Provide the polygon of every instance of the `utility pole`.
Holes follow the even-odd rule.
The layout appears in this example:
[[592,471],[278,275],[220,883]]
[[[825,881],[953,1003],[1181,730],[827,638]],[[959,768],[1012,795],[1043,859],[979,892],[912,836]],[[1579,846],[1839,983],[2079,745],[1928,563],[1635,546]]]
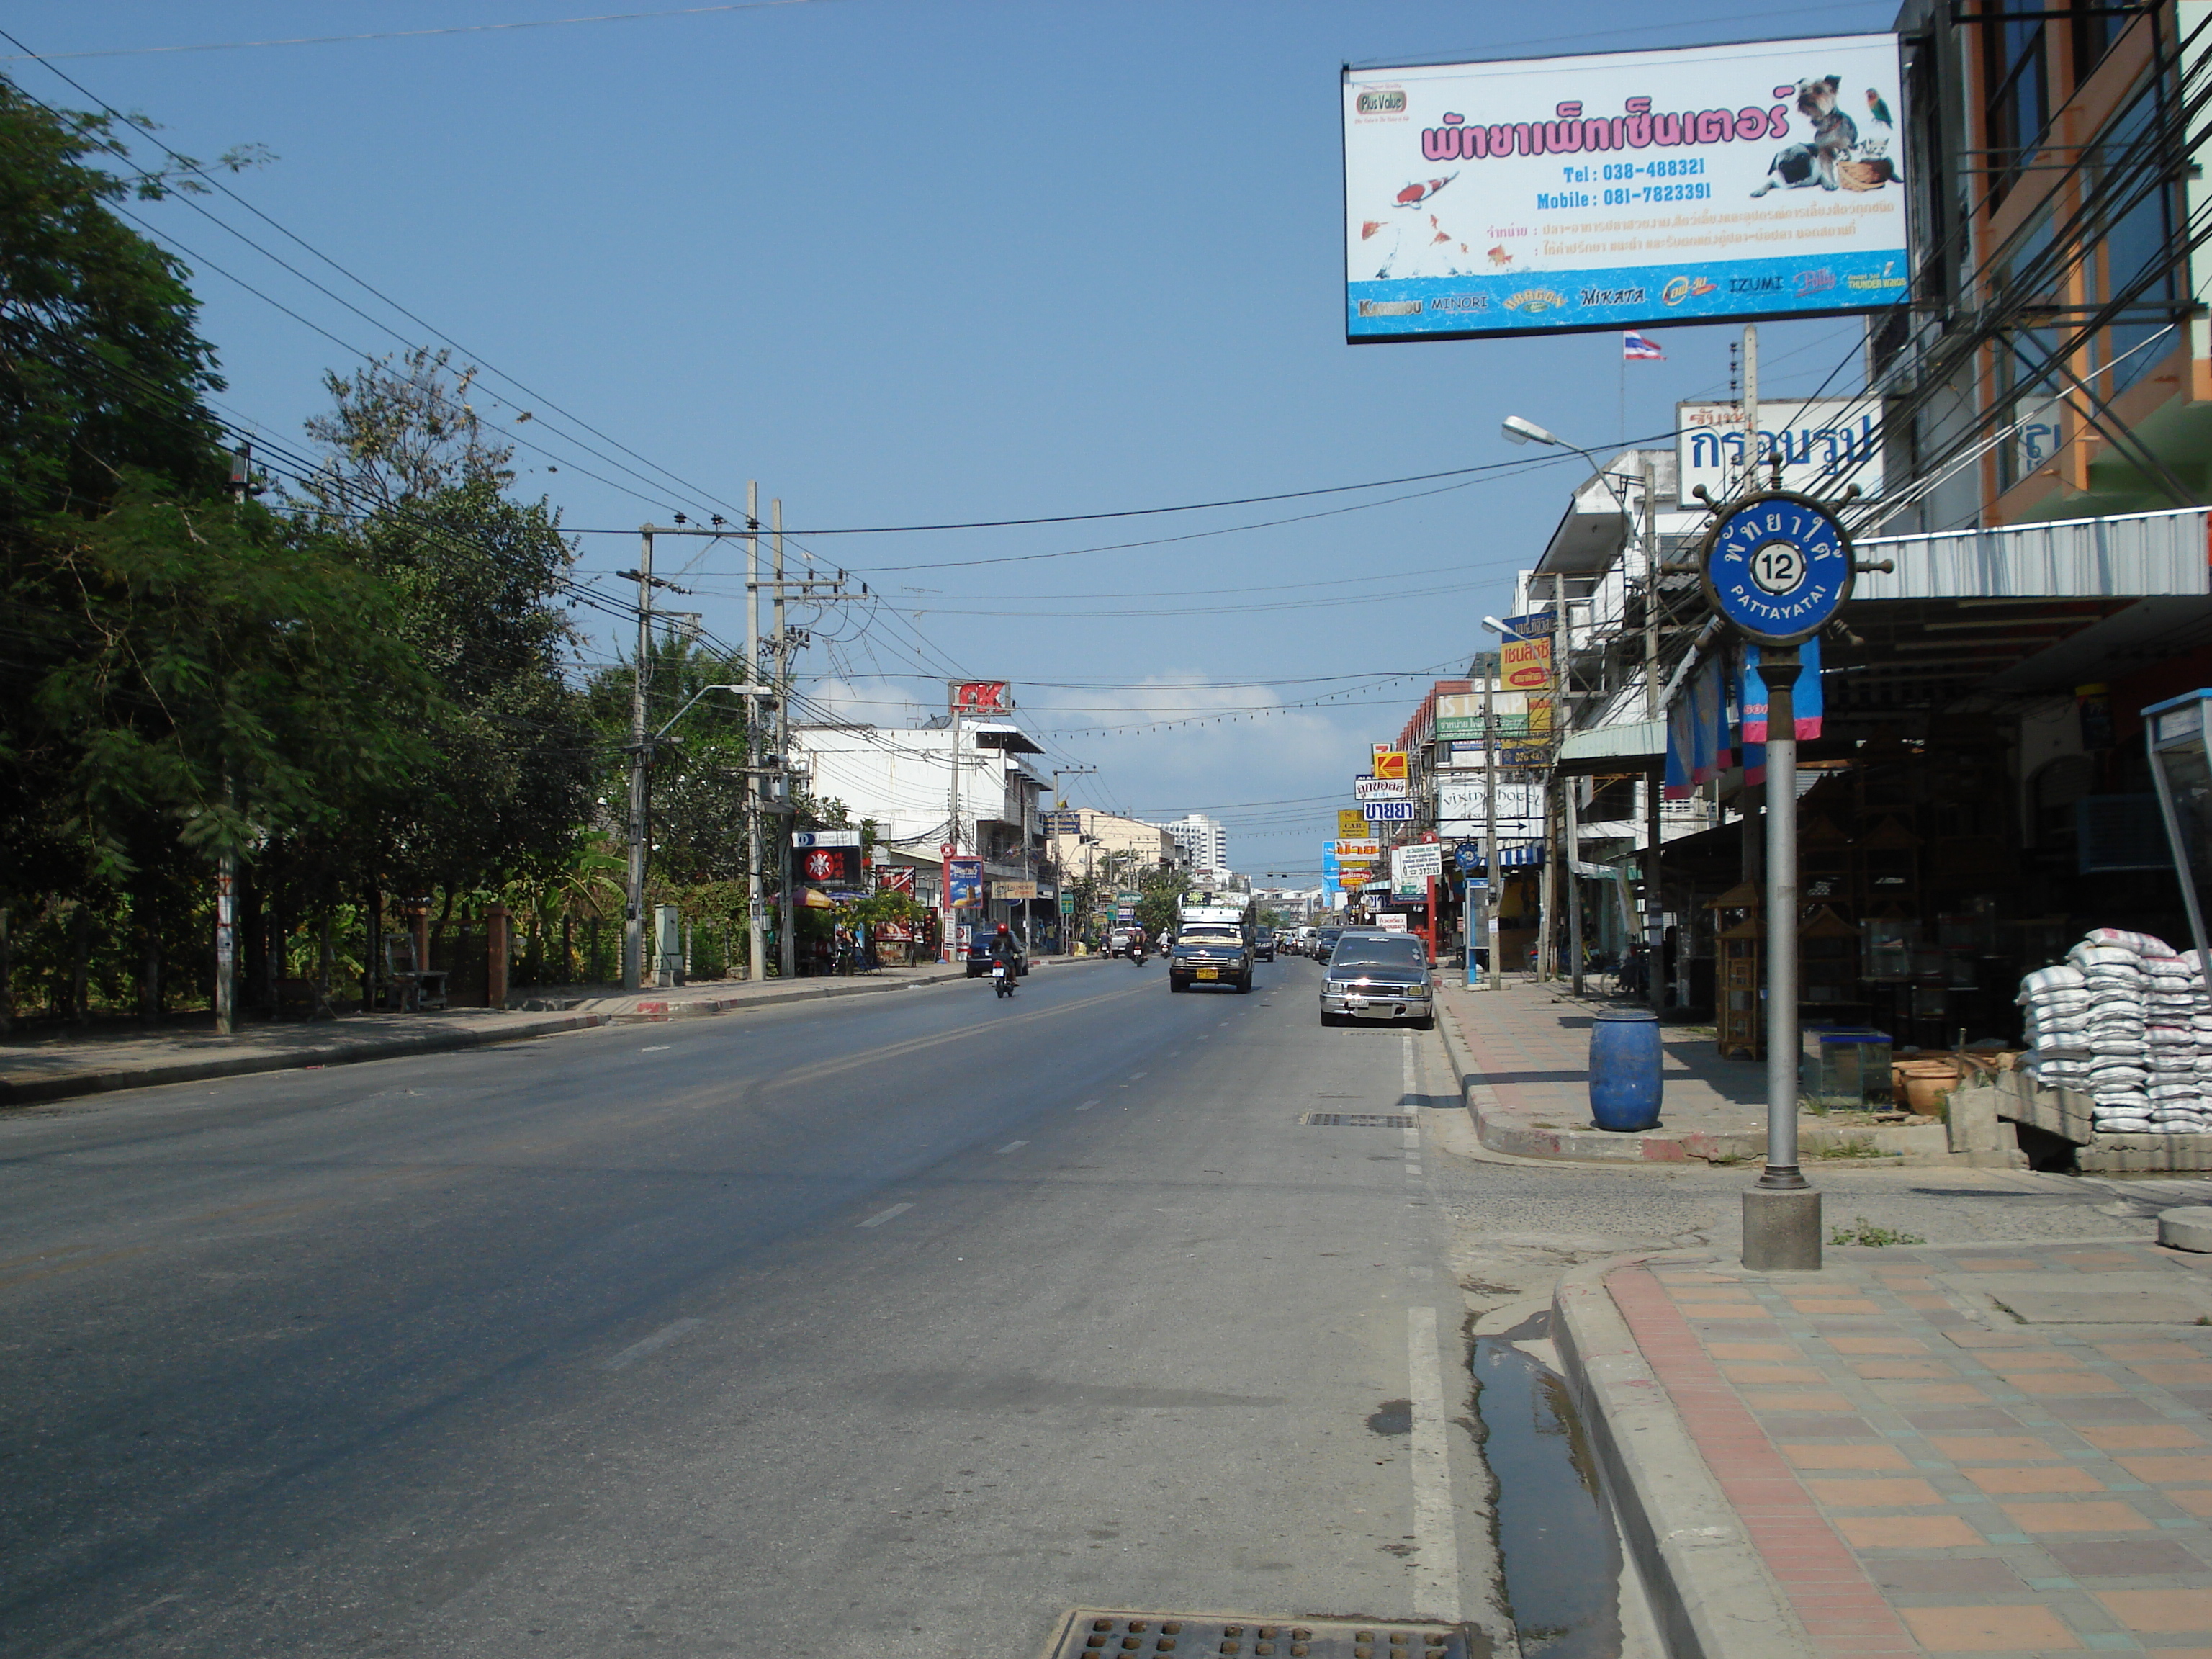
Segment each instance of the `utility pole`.
[[[789,806],[789,696],[790,670],[786,620],[785,569],[781,498],[772,501],[774,587],[774,647],[776,657],[776,693],[777,755],[786,779],[786,806]],[[786,980],[795,976],[795,945],[789,820],[781,821],[777,833],[781,891],[779,951],[781,973]]]
[[642,911],[647,858],[645,812],[648,760],[647,736],[647,703],[651,641],[653,535],[650,526],[641,530],[641,561],[638,571],[638,635],[633,679],[630,794],[629,818],[629,852],[623,939],[623,984],[625,991],[639,990],[642,982],[643,928]]
[[962,713],[957,683],[951,687],[949,823],[945,845],[952,850],[946,856],[941,877],[942,913],[944,917],[943,944],[947,962],[960,960],[957,941],[957,921],[951,897],[950,861],[962,852],[960,787]]
[[1503,890],[1502,873],[1498,866],[1496,793],[1498,773],[1498,736],[1494,711],[1494,687],[1502,666],[1502,654],[1492,654],[1484,681],[1483,726],[1486,738],[1486,888],[1485,921],[1488,955],[1488,981],[1491,991],[1503,991],[1500,908]]
[[[214,1025],[218,1035],[228,1036],[234,1032],[236,1008],[236,857],[227,827],[217,858],[215,939],[216,969],[213,999]],[[244,442],[234,454],[229,483],[235,509],[241,507],[252,492],[250,442]],[[222,775],[222,805],[228,811],[234,804],[234,793],[227,763]],[[374,982],[374,967],[364,963],[364,977]]]
[[[1644,550],[1643,566],[1646,588],[1644,627],[1645,702],[1648,720],[1664,719],[1659,667],[1661,556],[1656,529],[1656,468],[1648,451],[1643,458],[1643,491],[1640,538]],[[1662,774],[1645,777],[1647,906],[1644,921],[1646,941],[1646,989],[1655,1012],[1663,1013],[1667,992],[1662,977],[1664,929],[1661,862],[1663,823],[1662,815]]]
[[[747,698],[748,769],[745,788],[748,859],[748,979],[756,984],[765,979],[766,968],[761,822],[764,778],[759,768],[761,714],[757,700]],[[757,481],[749,481],[746,499],[746,584],[745,597],[747,679],[754,684],[761,683],[759,636]]]

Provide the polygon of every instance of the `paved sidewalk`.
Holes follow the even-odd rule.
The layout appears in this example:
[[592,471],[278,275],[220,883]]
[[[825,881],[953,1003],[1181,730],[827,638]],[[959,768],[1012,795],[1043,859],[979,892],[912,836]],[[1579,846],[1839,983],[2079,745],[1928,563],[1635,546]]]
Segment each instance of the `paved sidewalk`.
[[[894,993],[965,978],[965,966],[928,964],[852,977],[712,982],[664,990],[592,994],[594,987],[529,996],[520,1010],[464,1009],[413,1014],[349,1015],[335,1020],[252,1024],[228,1038],[216,1034],[205,1019],[181,1019],[155,1032],[120,1026],[111,1033],[59,1034],[0,1042],[0,1108],[134,1088],[222,1077],[401,1057],[532,1038],[599,1025],[697,1017],[844,996]],[[1040,957],[1038,967],[1077,959]]]
[[[2148,1246],[2081,1245],[2017,1255],[2002,1248],[1832,1249],[1822,1273],[1760,1276],[1714,1258],[1662,1257],[1612,1268],[1577,1286],[1562,1285],[1554,1329],[1624,1510],[1625,1529],[1682,1645],[1771,1655],[2039,1655],[2098,1650],[2208,1659],[2212,1640],[2212,1260]],[[1668,1527],[1662,1511],[1716,1484],[1735,1526]],[[1671,1423],[1649,1416],[1654,1389],[1673,1410]],[[1624,1321],[1633,1353],[1606,1340]],[[1694,1460],[1668,1450],[1686,1432]]]
[[[1639,1134],[1602,1132],[1589,1122],[1588,1057],[1593,1015],[1601,1008],[1627,1005],[1594,996],[1576,1000],[1562,987],[1510,975],[1502,991],[1466,990],[1456,975],[1439,973],[1439,1026],[1464,1078],[1467,1101],[1485,1147],[1530,1158],[1636,1162],[1749,1162],[1764,1157],[1765,1127],[1765,1065],[1718,1057],[1709,1027],[1662,1025],[1662,1117],[1658,1128]],[[1917,1165],[1981,1163],[2026,1167],[2018,1154],[1954,1154],[1944,1125],[1876,1125],[1800,1112],[1800,1146],[1808,1158],[1880,1157]]]

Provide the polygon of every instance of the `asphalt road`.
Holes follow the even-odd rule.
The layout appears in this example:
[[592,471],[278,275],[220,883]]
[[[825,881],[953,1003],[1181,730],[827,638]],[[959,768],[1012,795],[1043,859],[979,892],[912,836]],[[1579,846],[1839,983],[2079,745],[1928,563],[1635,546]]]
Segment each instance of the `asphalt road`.
[[1443,1074],[1436,1038],[1317,1026],[1310,963],[1262,966],[1258,993],[1170,994],[1158,963],[1042,967],[1006,1004],[979,982],[660,1026],[613,1028],[480,1052],[147,1091],[0,1118],[0,1655],[782,1655],[1031,1657],[1072,1606],[1498,1620],[1485,1477],[1469,1424],[1462,1296],[1446,1273],[1446,1216],[1415,1135],[1391,1127],[1301,1126],[1303,1112],[1393,1113]]

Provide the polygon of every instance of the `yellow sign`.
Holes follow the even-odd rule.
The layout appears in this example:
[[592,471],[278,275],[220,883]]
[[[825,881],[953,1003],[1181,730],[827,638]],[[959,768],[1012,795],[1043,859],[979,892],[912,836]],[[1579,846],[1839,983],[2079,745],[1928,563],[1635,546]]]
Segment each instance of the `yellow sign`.
[[1339,809],[1337,834],[1340,838],[1363,839],[1370,836],[1370,826],[1363,812],[1357,809],[1347,810]]
[[1552,680],[1552,640],[1547,634],[1529,638],[1505,641],[1501,650],[1501,677],[1506,690],[1534,693],[1548,691]]
[[1406,781],[1408,777],[1407,756],[1403,750],[1377,748],[1373,754],[1373,775],[1376,779]]

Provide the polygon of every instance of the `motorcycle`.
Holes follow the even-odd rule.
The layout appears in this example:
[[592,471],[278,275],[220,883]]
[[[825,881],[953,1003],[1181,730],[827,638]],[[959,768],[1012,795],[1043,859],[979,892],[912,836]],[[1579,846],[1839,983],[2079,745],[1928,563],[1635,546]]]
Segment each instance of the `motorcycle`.
[[1016,976],[1007,963],[1001,961],[994,964],[991,969],[991,976],[996,995],[1002,997],[1011,997],[1014,993],[1016,986]]
[[1147,951],[1143,944],[1133,942],[1129,948],[1129,957],[1134,965],[1140,968],[1144,965],[1147,956]]

